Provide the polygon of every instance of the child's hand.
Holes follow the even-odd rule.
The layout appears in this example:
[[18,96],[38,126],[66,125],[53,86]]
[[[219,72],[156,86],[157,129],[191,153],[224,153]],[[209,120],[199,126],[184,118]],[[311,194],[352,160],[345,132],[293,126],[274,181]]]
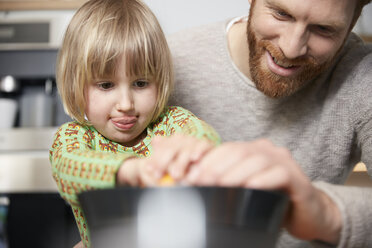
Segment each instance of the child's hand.
[[214,147],[211,143],[189,136],[178,134],[166,137],[155,137],[152,142],[153,152],[150,157],[142,158],[138,158],[134,157],[126,160],[119,169],[117,175],[117,185],[143,186],[160,186],[162,177],[168,174],[176,181],[181,181],[187,173],[191,165],[196,163],[209,151]]
[[191,136],[177,134],[166,137],[157,136],[152,140],[153,152],[151,156],[147,162],[149,162],[147,169],[154,176],[149,176],[159,181],[164,175],[168,174],[176,181],[181,181],[187,173],[191,165],[198,162],[204,155],[214,147],[212,144],[204,140],[201,140]]
[[117,173],[117,184],[120,185],[141,186],[154,186],[157,184],[157,180],[148,168],[153,163],[149,162],[150,158],[140,158],[134,157],[126,160],[123,164],[119,169]]

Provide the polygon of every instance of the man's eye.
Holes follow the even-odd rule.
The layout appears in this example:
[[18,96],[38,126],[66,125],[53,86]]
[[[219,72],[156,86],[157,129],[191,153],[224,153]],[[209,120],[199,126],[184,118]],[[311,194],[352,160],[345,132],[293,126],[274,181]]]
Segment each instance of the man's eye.
[[319,25],[318,24],[315,28],[315,31],[322,35],[326,36],[330,36],[334,34],[334,30],[332,30],[332,29],[325,26]]
[[277,11],[277,14],[280,16],[284,17],[288,16],[287,13],[286,13],[283,11]]
[[111,82],[100,82],[99,84],[98,82],[98,87],[102,89],[107,90],[113,87],[115,85]]
[[287,19],[292,17],[287,13],[284,11],[280,10],[276,10],[275,13],[276,18],[282,20]]
[[146,87],[149,83],[147,81],[139,80],[134,82],[133,81],[133,86],[140,88]]

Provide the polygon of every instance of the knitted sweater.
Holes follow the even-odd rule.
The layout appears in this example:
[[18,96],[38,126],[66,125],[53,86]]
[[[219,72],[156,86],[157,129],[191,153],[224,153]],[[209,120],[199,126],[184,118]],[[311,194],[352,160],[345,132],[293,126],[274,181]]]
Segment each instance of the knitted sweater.
[[[262,94],[248,78],[238,70],[231,59],[228,48],[226,33],[226,21],[183,31],[169,37],[170,46],[174,57],[176,84],[171,103],[183,106],[213,125],[224,141],[240,140],[249,141],[260,138],[267,138],[279,146],[283,146],[289,149],[308,177],[335,201],[342,213],[343,227],[339,247],[372,247],[372,188],[362,188],[341,186],[345,181],[356,163],[360,161],[364,162],[372,176],[372,62],[372,47],[366,45],[354,34],[350,35],[341,53],[333,66],[292,96],[281,99],[272,99]],[[312,247],[318,244],[297,240],[284,233],[278,243],[278,247]]]
[[206,123],[198,118],[190,112],[180,107],[170,107],[164,111],[157,121],[151,124],[147,129],[147,136],[138,144],[132,147],[125,147],[104,137],[92,126],[83,126],[75,122],[70,122],[61,126],[55,135],[54,142],[50,151],[50,159],[54,178],[57,184],[61,196],[71,205],[80,234],[82,241],[86,247],[90,247],[88,227],[84,218],[84,214],[78,201],[78,194],[83,191],[101,188],[110,188],[115,187],[116,172],[123,163],[125,159],[133,156],[142,157],[146,157],[150,155],[152,151],[151,141],[154,136],[169,136],[175,133],[181,133],[193,136],[202,139],[209,140],[215,144],[220,144],[220,139],[217,133]]

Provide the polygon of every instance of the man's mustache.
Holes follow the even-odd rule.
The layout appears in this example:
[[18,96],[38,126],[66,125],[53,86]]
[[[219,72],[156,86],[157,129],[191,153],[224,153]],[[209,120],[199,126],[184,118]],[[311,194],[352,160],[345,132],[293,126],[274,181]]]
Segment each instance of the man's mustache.
[[318,66],[318,64],[312,57],[304,56],[299,57],[292,59],[288,59],[281,50],[276,47],[270,42],[266,40],[262,40],[258,42],[258,46],[262,49],[267,50],[270,54],[275,59],[282,64],[288,64],[296,66]]

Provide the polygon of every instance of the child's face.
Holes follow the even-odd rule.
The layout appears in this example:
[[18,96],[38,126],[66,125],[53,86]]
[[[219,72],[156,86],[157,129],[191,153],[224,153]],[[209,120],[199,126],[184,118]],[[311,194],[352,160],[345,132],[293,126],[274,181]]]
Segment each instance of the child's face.
[[85,99],[87,104],[86,109],[86,116],[95,128],[104,136],[109,139],[126,146],[133,146],[143,139],[146,135],[146,128],[150,123],[157,101],[157,87],[155,82],[151,82],[144,78],[139,78],[127,77],[125,69],[125,58],[123,55],[117,68],[117,74],[112,78],[108,78],[98,79],[86,85],[85,92]]

